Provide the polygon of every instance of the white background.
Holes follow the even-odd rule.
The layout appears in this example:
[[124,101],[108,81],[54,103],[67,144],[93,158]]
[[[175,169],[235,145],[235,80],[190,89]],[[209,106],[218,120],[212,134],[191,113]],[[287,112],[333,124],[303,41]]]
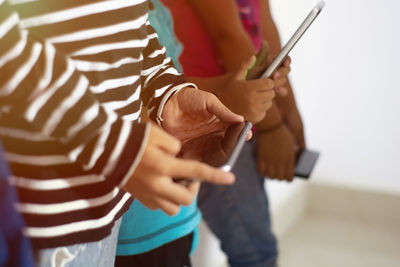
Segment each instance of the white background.
[[[313,174],[312,181],[341,185],[348,187],[389,192],[400,193],[400,86],[399,82],[400,70],[400,1],[396,0],[373,1],[369,0],[331,0],[326,2],[325,8],[291,53],[292,64],[291,80],[304,121],[307,144],[321,152],[321,157]],[[281,36],[284,44],[317,1],[313,0],[271,0],[271,8]]]

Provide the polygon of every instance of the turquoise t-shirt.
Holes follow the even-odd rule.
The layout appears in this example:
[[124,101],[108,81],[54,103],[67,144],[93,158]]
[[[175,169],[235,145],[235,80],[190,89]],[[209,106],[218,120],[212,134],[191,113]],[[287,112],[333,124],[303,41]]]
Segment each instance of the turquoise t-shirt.
[[179,61],[179,57],[182,53],[183,47],[182,45],[176,37],[173,28],[173,20],[170,12],[168,8],[163,5],[159,0],[151,0],[152,5],[153,3],[154,9],[149,11],[149,20],[154,29],[156,30],[160,44],[166,47],[166,51],[167,57],[171,58],[174,64],[176,69],[180,72],[182,72],[182,67]]
[[197,245],[198,241],[198,234],[195,230],[200,222],[202,217],[200,212],[195,202],[188,206],[182,206],[179,214],[175,216],[170,216],[159,210],[150,210],[138,201],[135,200],[128,212],[124,214],[121,224],[119,232],[117,251],[118,256],[134,255],[147,252],[191,233],[194,232],[192,250],[193,251]]
[[[198,244],[198,234],[197,227],[201,220],[202,216],[200,211],[197,207],[197,199],[190,206],[182,206],[180,212],[175,216],[170,216],[159,210],[154,211],[147,208],[136,199],[129,210],[123,216],[119,232],[117,251],[118,256],[134,255],[147,252],[191,233],[194,232],[192,247],[192,253]],[[181,71],[182,69],[179,63],[178,58],[182,51],[182,46],[176,38],[173,31],[173,22],[170,12],[157,0],[151,0],[155,9],[149,12],[149,19],[151,24],[155,29],[159,36],[159,42],[167,48],[167,56],[171,57],[177,69]]]

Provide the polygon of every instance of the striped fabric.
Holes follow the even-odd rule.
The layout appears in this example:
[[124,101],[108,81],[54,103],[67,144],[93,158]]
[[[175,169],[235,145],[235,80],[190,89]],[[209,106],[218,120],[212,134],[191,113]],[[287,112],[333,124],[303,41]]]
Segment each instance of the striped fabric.
[[149,127],[143,123],[139,123],[142,107],[146,107],[150,118],[154,120],[161,114],[163,104],[172,93],[188,85],[184,77],[174,69],[170,59],[165,57],[165,49],[158,44],[157,36],[147,20],[148,1],[141,0],[0,0],[0,133],[13,174],[10,180],[18,189],[20,196],[18,208],[24,216],[27,224],[25,232],[32,240],[35,248],[45,248],[99,240],[108,235],[114,223],[128,208],[132,200],[129,194],[120,189],[132,174],[140,159],[146,143]]

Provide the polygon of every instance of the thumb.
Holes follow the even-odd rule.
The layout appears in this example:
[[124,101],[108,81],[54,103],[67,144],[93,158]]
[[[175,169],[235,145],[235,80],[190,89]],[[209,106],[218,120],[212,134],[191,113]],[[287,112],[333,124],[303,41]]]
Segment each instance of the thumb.
[[239,68],[236,72],[236,78],[240,80],[246,80],[246,78],[248,71],[254,67],[256,63],[256,58],[255,56],[251,56],[251,57],[242,63]]
[[149,143],[158,147],[164,151],[165,152],[174,155],[178,154],[182,146],[180,141],[168,133],[158,126],[154,124],[151,124],[150,133],[148,139],[148,143]]
[[209,94],[207,100],[207,111],[214,115],[222,122],[234,123],[243,122],[244,120],[243,116],[241,116],[233,112],[224,105],[215,95],[211,94]]

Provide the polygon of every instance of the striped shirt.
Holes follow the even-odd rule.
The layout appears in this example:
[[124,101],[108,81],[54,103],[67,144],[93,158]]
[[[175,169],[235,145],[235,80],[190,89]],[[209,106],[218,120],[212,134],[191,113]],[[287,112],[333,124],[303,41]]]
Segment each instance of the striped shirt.
[[20,201],[17,205],[27,224],[25,232],[31,239],[35,248],[46,248],[99,240],[108,235],[114,223],[129,207],[132,201],[130,195],[121,189],[132,174],[140,159],[146,144],[149,128],[147,124],[140,123],[141,107],[146,107],[151,119],[156,120],[161,114],[163,105],[172,94],[187,85],[185,78],[174,69],[170,59],[165,57],[165,49],[158,44],[157,36],[147,19],[148,5],[147,0],[0,0],[0,137],[4,144],[6,156],[13,173],[9,181],[18,188]]

